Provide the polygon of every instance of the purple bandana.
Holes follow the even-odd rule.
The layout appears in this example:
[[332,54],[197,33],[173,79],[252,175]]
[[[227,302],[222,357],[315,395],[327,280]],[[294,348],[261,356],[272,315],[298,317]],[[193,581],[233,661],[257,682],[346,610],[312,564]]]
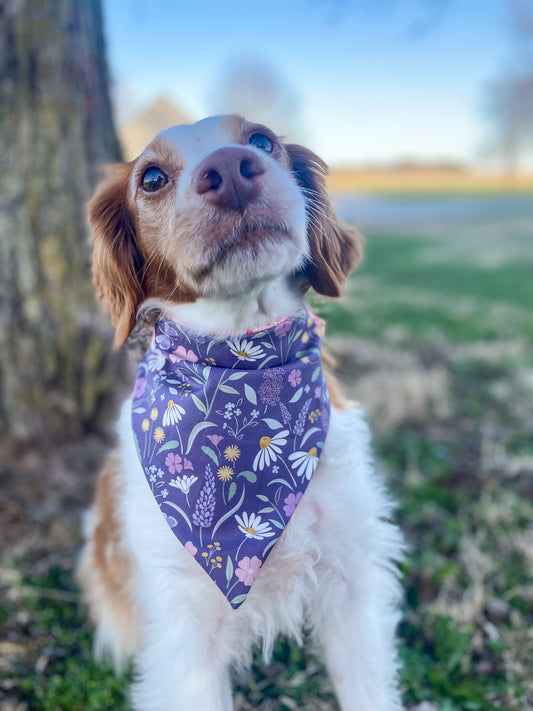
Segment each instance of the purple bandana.
[[156,323],[154,340],[138,371],[133,394],[132,420],[139,457],[150,489],[174,534],[219,587],[235,609],[245,600],[258,572],[294,512],[316,468],[324,444],[329,422],[329,399],[321,367],[320,344],[317,321],[305,310],[267,329],[230,339],[202,335],[163,317]]

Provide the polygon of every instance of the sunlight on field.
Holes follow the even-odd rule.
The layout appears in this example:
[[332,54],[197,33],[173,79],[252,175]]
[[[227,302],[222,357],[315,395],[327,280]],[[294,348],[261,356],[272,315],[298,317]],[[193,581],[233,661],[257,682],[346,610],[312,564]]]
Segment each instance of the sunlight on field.
[[333,193],[353,193],[366,192],[389,193],[415,192],[442,193],[500,193],[504,192],[533,193],[533,174],[523,175],[510,175],[495,173],[477,173],[459,170],[427,169],[422,168],[400,169],[386,170],[371,169],[353,170],[332,170],[327,179],[328,187]]

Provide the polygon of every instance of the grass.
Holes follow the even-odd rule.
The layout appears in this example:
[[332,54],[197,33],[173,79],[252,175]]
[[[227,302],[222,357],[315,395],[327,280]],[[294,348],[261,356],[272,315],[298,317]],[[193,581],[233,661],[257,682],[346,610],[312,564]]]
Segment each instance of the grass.
[[[452,233],[431,229],[405,234],[368,233],[365,258],[340,305],[317,303],[318,310],[327,317],[331,343],[352,396],[365,404],[375,437],[379,466],[398,503],[396,515],[409,543],[409,557],[403,568],[406,607],[399,632],[404,700],[408,709],[427,701],[437,711],[530,711],[533,707],[533,684],[529,670],[533,656],[532,520],[533,428],[533,309],[531,228],[509,220],[496,226],[462,225]],[[40,514],[46,545],[11,546],[0,570],[3,592],[0,621],[7,633],[0,645],[0,696],[3,692],[7,710],[47,711],[108,709],[128,711],[127,691],[131,673],[119,681],[108,667],[95,665],[91,656],[91,632],[72,581],[73,558],[78,539],[74,521],[87,492],[81,492],[75,506],[70,497],[49,508],[65,516],[69,506],[77,512],[68,526],[52,536],[51,514]],[[268,667],[257,657],[251,672],[235,677],[236,710],[337,710],[323,666],[282,638]],[[42,462],[36,461],[35,472],[42,478]]]
[[375,444],[390,485],[399,503],[397,516],[411,548],[405,571],[406,613],[400,630],[406,705],[429,701],[442,711],[509,709],[524,711],[533,708],[533,685],[528,671],[533,652],[533,600],[531,543],[533,450],[533,331],[531,317],[533,306],[533,246],[527,236],[532,230],[509,222],[497,239],[479,226],[465,225],[455,234],[408,235],[371,234],[367,241],[367,259],[353,280],[349,296],[339,309],[327,308],[329,325],[348,341],[337,343],[337,355],[355,378],[354,396],[365,403],[377,434]]

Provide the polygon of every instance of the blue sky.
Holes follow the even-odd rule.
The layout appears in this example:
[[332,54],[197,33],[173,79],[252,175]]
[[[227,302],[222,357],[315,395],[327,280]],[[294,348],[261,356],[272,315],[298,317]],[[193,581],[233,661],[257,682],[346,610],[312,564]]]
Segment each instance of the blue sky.
[[[489,133],[484,107],[486,86],[511,64],[513,57],[513,32],[508,0],[443,0],[444,8],[432,24],[429,8],[439,0],[272,0],[267,3],[239,0],[169,0],[157,3],[146,0],[103,0],[110,66],[116,93],[124,114],[158,96],[167,94],[194,120],[220,111],[214,96],[231,60],[258,60],[271,67],[297,101],[290,137],[308,145],[332,165],[403,160],[455,160],[479,164]],[[430,25],[422,32],[415,31],[419,23]]]

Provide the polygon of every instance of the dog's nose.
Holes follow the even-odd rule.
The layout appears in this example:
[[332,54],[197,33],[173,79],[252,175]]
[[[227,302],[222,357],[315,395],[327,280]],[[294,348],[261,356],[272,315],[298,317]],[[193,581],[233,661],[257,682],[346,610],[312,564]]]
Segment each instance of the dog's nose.
[[218,149],[212,153],[196,168],[192,178],[192,185],[195,191],[211,204],[231,210],[236,210],[243,212],[245,207],[259,196],[262,190],[262,182],[261,177],[266,171],[266,167],[261,157],[253,151],[244,147],[232,146]]

